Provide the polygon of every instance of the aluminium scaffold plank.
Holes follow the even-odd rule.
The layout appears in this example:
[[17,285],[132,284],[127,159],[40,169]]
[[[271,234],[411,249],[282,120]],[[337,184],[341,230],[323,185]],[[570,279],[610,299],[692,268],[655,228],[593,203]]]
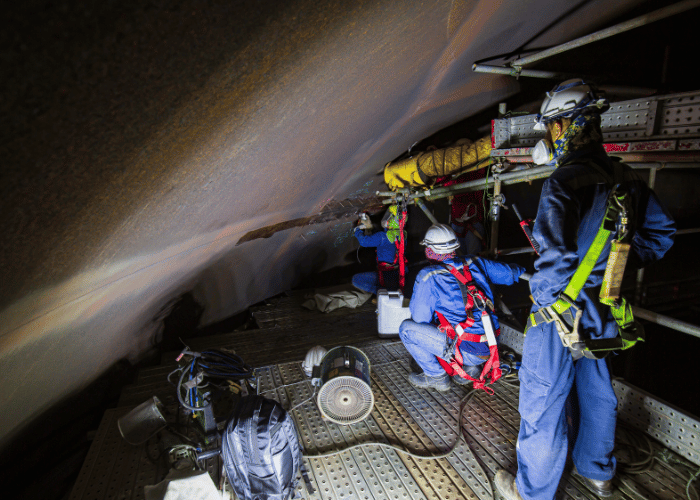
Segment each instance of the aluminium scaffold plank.
[[[467,498],[478,500],[501,499],[492,489],[493,476],[499,468],[516,469],[516,443],[519,426],[517,378],[505,379],[494,386],[496,393],[492,397],[481,391],[469,401],[459,430],[465,439],[449,457],[438,459],[418,458],[373,444],[350,450],[345,449],[359,443],[379,443],[395,445],[417,455],[430,456],[449,450],[458,437],[457,416],[467,389],[456,385],[446,394],[415,388],[408,383],[410,357],[400,341],[381,339],[358,332],[354,342],[348,333],[346,345],[358,346],[369,357],[372,367],[371,384],[376,406],[364,422],[343,426],[322,419],[315,402],[315,389],[300,367],[303,355],[255,368],[255,382],[258,392],[277,400],[290,410],[307,455],[339,451],[330,457],[304,459],[315,493],[310,494],[301,480],[298,489],[303,498],[343,500],[355,499],[440,500]],[[168,467],[161,462],[149,460],[145,446],[132,447],[123,441],[116,427],[116,420],[132,406],[107,411],[69,500],[141,499],[145,485],[158,483],[165,475]],[[647,431],[674,452],[697,452],[697,421],[616,380],[614,386],[620,401],[620,422]],[[652,470],[636,475],[618,473],[615,479],[616,498],[626,500],[684,498],[686,479],[674,468],[655,459]],[[560,483],[559,497],[564,499],[593,500],[595,496],[576,475],[565,472]],[[255,340],[261,329],[238,333],[241,341],[237,350],[245,359],[247,349],[255,348]],[[220,485],[220,462],[216,459],[206,463],[215,484]],[[157,371],[151,370],[143,385],[146,390],[159,387]],[[158,454],[155,441],[148,450],[152,458]],[[172,368],[159,370],[163,378]],[[289,351],[302,353],[303,349]]]
[[[600,116],[604,142],[610,145],[610,150],[616,152],[659,151],[696,151],[700,149],[700,144],[697,140],[700,136],[700,90],[685,93],[651,97],[611,103],[610,108]],[[536,115],[531,114],[496,119],[493,123],[492,145],[493,149],[491,156],[525,155],[546,133],[534,130]]]

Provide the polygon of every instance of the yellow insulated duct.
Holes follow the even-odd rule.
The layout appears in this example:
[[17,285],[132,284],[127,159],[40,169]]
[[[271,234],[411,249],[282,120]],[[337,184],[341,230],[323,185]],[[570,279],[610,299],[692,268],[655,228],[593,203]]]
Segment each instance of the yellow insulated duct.
[[462,173],[478,168],[481,162],[488,159],[491,151],[491,140],[489,135],[474,142],[465,139],[460,144],[446,148],[420,153],[413,157],[386,164],[384,172],[384,179],[390,190],[394,191],[405,187],[419,187],[429,185],[434,178]]

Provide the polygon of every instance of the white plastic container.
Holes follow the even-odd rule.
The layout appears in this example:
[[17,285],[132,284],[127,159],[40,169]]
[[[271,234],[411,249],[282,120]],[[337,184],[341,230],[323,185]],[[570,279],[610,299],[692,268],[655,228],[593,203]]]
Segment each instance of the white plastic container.
[[384,289],[380,289],[377,293],[377,298],[378,332],[380,338],[386,338],[398,336],[400,324],[406,319],[410,319],[411,315],[408,302],[403,296],[402,291],[388,291]]

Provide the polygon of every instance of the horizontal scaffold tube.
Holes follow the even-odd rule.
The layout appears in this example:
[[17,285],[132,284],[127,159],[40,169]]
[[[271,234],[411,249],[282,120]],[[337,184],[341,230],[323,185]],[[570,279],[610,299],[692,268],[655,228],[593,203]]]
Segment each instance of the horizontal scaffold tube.
[[689,323],[685,322],[641,308],[632,305],[632,310],[635,318],[640,318],[675,330],[695,336],[700,338],[700,327]]
[[[429,200],[434,200],[447,197],[458,193],[481,190],[493,184],[495,180],[494,176],[491,176],[486,179],[481,179],[453,185],[448,187],[442,187],[421,191],[410,196],[411,199],[416,199],[420,197],[424,197]],[[552,166],[544,166],[542,167],[530,168],[501,174],[497,174],[502,184],[506,185],[548,177],[555,168]],[[376,192],[380,196],[393,196],[397,193],[389,192]],[[392,200],[384,200],[383,204],[390,204]]]
[[545,71],[539,70],[519,69],[479,64],[473,64],[472,70],[477,73],[486,73],[507,75],[517,77],[521,76],[548,79],[564,79],[571,75],[558,72]]
[[512,67],[517,68],[527,65],[566,51],[642,26],[683,12],[700,6],[700,0],[686,0],[681,2],[662,8],[652,12],[574,40],[531,55],[515,60],[510,63]]
[[[377,191],[376,195],[382,197],[394,197],[399,194],[409,194],[409,199],[423,197],[429,200],[434,200],[465,192],[481,190],[494,184],[495,177],[491,176],[486,179],[480,179],[466,182],[446,187],[439,187],[410,194],[410,189],[405,188],[394,191]],[[504,173],[497,174],[502,184],[507,185],[530,181],[547,177],[554,171],[556,167],[547,165],[538,167],[522,169]],[[654,168],[659,169],[671,169],[700,168],[700,163],[683,163],[679,162],[665,163],[661,162],[657,163],[650,163],[631,163],[630,167],[637,170]],[[383,200],[383,204],[392,204],[392,199]]]
[[[689,323],[685,322],[641,308],[632,305],[632,311],[635,318],[643,319],[675,330],[695,336],[700,338],[700,327]],[[524,272],[519,278],[528,282],[533,275]]]

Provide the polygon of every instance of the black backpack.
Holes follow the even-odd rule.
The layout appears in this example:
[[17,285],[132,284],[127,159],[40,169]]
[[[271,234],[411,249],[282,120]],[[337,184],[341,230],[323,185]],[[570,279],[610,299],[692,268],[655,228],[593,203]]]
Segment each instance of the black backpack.
[[296,487],[296,475],[302,465],[302,454],[293,420],[278,402],[256,395],[242,397],[236,407],[223,435],[221,453],[229,480],[234,491],[240,500],[288,500]]

